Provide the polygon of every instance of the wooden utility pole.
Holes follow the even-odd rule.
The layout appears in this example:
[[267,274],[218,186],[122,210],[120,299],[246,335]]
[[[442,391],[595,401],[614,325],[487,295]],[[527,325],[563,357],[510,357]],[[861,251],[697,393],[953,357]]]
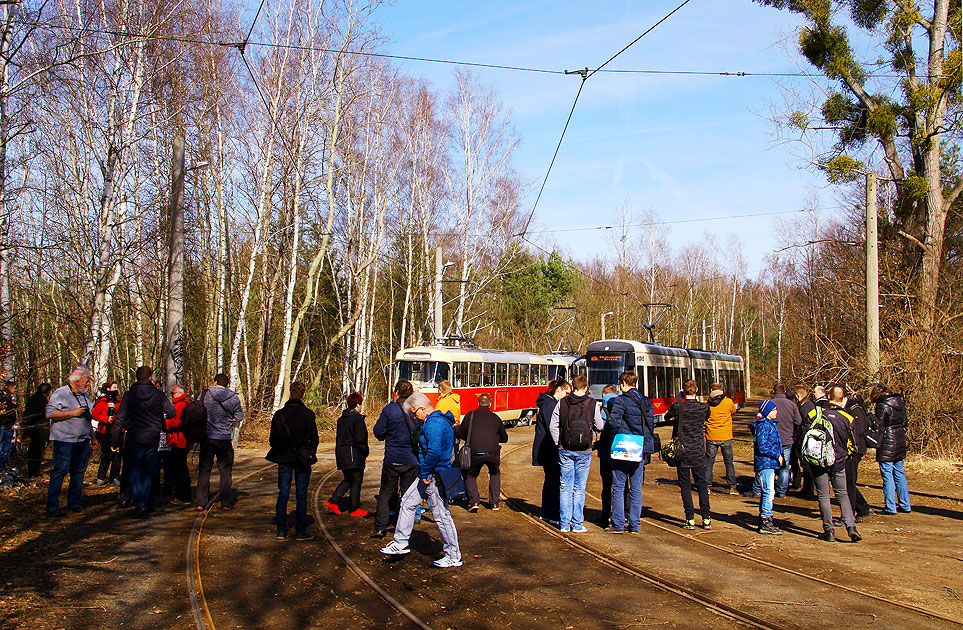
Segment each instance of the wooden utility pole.
[[184,216],[185,139],[182,131],[174,139],[172,158],[172,174],[169,255],[169,305],[167,311],[164,352],[165,362],[165,392],[169,392],[173,385],[182,383],[184,375],[183,336],[184,302],[184,251],[185,247]]
[[866,337],[868,378],[877,380],[880,369],[880,336],[879,313],[879,271],[878,252],[877,177],[875,173],[871,172],[866,174]]

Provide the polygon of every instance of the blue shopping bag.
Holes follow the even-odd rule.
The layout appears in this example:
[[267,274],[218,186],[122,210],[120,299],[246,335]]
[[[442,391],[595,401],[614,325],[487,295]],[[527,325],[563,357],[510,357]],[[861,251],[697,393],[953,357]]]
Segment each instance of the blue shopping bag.
[[631,434],[617,434],[613,440],[611,451],[611,459],[632,462],[641,462],[644,457],[644,436]]

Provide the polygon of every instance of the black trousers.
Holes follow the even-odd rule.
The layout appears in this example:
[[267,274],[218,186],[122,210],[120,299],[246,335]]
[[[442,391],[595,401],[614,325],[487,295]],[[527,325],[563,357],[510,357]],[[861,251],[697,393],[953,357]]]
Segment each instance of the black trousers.
[[332,503],[337,503],[342,498],[344,494],[350,490],[350,510],[353,511],[360,508],[361,490],[363,479],[364,469],[346,469],[342,470],[343,478],[334,491],[329,500]]
[[602,484],[602,514],[600,520],[607,525],[612,513],[612,475],[611,442],[599,440],[598,445],[598,451],[599,467]]
[[399,486],[403,494],[418,477],[419,465],[413,465],[395,464],[386,462],[382,466],[381,483],[377,500],[377,506],[374,526],[376,530],[383,530],[387,528],[389,521],[390,504],[393,497],[399,496]]
[[234,498],[232,490],[232,473],[234,458],[234,452],[232,440],[215,440],[205,438],[200,448],[198,476],[195,501],[197,505],[206,507],[209,501],[211,471],[216,458],[220,477],[219,484],[220,502],[223,507],[234,507]]
[[97,476],[97,479],[111,481],[117,479],[120,473],[122,454],[119,452],[111,452],[111,437],[110,433],[97,433],[97,438],[100,448],[100,458]]
[[171,496],[182,502],[191,502],[191,485],[190,472],[188,466],[188,459],[189,451],[184,448],[171,447],[169,451],[162,453],[162,459],[164,474],[163,492],[167,496]]
[[31,427],[24,430],[26,434],[30,439],[26,452],[27,472],[27,476],[32,477],[40,476],[40,471],[49,438],[49,429],[46,427]]
[[465,485],[471,504],[480,504],[480,498],[477,481],[482,468],[487,466],[489,475],[489,503],[494,504],[500,503],[500,453],[486,453],[484,454],[472,454],[470,467],[465,474]]
[[870,512],[870,506],[857,487],[858,473],[859,464],[864,455],[858,453],[846,460],[846,482],[847,492],[853,512],[858,516],[867,516]]
[[711,519],[710,512],[708,482],[706,476],[706,469],[704,465],[690,466],[680,465],[677,470],[685,514],[685,520],[694,519],[694,508],[691,493],[693,484],[697,488],[699,495],[699,501],[700,513],[703,519]]
[[543,464],[544,479],[542,491],[541,512],[542,520],[560,522],[560,502],[561,472],[560,465],[557,460]]

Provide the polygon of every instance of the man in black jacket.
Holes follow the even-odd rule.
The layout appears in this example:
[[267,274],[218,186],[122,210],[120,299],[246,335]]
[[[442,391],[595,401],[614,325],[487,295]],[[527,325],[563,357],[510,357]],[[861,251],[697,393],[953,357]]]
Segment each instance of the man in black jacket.
[[170,400],[152,381],[153,371],[151,367],[141,365],[136,372],[137,381],[125,394],[117,411],[112,437],[111,451],[120,452],[122,433],[126,428],[126,467],[133,497],[134,509],[132,517],[143,518],[148,511],[154,475],[159,466],[158,450],[161,432],[166,433],[166,420],[175,417],[176,411]]
[[490,410],[491,400],[490,394],[480,394],[478,398],[478,408],[470,412],[455,429],[455,438],[466,441],[471,450],[471,465],[466,474],[465,483],[470,501],[469,512],[478,512],[480,501],[477,479],[483,466],[487,466],[489,475],[489,502],[493,511],[500,510],[500,444],[508,442],[508,436],[501,419]]
[[315,534],[307,532],[307,496],[311,473],[311,466],[316,460],[316,452],[319,440],[315,413],[306,407],[302,400],[307,388],[303,382],[295,381],[290,386],[290,399],[273,415],[270,436],[270,449],[265,459],[278,464],[278,496],[276,504],[277,540],[285,540],[288,532],[288,516],[287,507],[293,477],[296,488],[296,540],[303,541],[313,539]]
[[867,451],[867,447],[865,434],[869,427],[869,420],[861,398],[855,396],[843,398],[843,408],[853,419],[852,426],[853,436],[856,443],[857,451],[848,458],[846,464],[847,490],[854,513],[856,522],[860,522],[873,511],[857,486],[859,466],[862,459]]
[[374,527],[373,538],[384,538],[389,522],[390,505],[393,497],[399,496],[399,485],[402,492],[406,491],[417,478],[419,471],[419,463],[412,437],[417,428],[418,421],[407,414],[402,405],[413,392],[413,385],[408,380],[399,380],[394,387],[394,400],[384,407],[372,431],[377,439],[386,443]]

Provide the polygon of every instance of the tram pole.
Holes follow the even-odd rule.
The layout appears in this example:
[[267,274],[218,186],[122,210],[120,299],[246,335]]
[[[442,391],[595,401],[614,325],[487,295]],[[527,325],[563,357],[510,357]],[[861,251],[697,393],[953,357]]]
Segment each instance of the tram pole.
[[185,139],[182,131],[174,139],[172,155],[172,172],[168,280],[169,301],[165,331],[165,342],[164,347],[165,365],[164,369],[165,393],[169,392],[172,386],[182,381],[184,372],[183,354],[184,278],[184,188],[185,162]]
[[873,380],[877,379],[880,369],[879,280],[878,237],[877,184],[877,174],[869,171],[866,175],[866,329],[867,361],[868,377]]
[[435,269],[434,292],[434,335],[436,343],[441,344],[444,336],[443,325],[443,292],[442,294],[443,268],[442,251],[441,247],[435,247]]

